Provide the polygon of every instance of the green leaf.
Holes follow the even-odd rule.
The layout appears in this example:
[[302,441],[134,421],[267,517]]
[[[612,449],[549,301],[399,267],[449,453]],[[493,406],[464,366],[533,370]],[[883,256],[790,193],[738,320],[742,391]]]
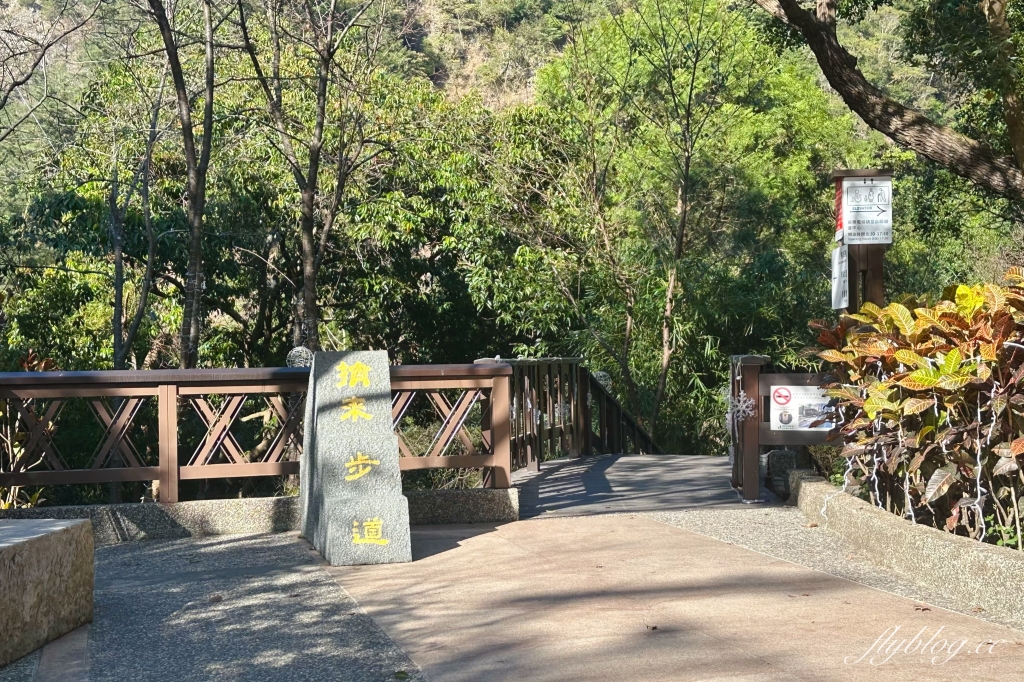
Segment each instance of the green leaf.
[[938,383],[938,387],[946,390],[955,391],[961,388],[972,381],[972,377],[968,375],[948,375],[941,378]]
[[927,360],[913,351],[906,349],[900,349],[894,353],[895,359],[903,364],[921,369],[929,368],[930,366]]
[[960,351],[956,348],[952,348],[946,355],[943,361],[941,369],[944,374],[951,374],[957,371],[962,363],[962,357]]
[[866,400],[863,408],[870,418],[874,419],[877,414],[884,411],[894,412],[899,409],[899,405],[877,395],[875,395]]
[[984,296],[981,292],[972,287],[961,285],[956,287],[955,300],[957,310],[967,321],[971,320],[975,312],[983,306],[985,301]]
[[907,337],[911,336],[914,332],[914,320],[910,311],[904,306],[898,303],[892,303],[884,310],[892,319],[902,334]]
[[926,368],[914,371],[899,381],[899,385],[910,390],[918,391],[930,389],[938,387],[941,376],[938,370],[931,368]]
[[880,320],[883,316],[883,310],[875,304],[869,301],[863,304],[860,310],[861,313],[866,315],[874,319],[868,320],[872,322],[878,320]]

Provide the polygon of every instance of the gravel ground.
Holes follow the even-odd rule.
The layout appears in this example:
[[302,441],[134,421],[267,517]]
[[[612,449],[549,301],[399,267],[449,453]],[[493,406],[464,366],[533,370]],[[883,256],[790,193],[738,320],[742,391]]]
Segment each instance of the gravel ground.
[[1001,618],[976,609],[973,604],[964,603],[915,584],[884,568],[880,567],[852,550],[838,537],[819,527],[810,527],[805,516],[795,507],[772,506],[737,509],[706,509],[638,514],[667,524],[714,538],[910,599],[1024,631],[1024,613],[1013,619]]
[[4,667],[0,667],[0,682],[32,682],[36,672],[40,655],[39,650],[30,653]]
[[[226,536],[176,540],[135,542],[96,548],[95,614],[88,641],[89,681],[182,682],[189,680],[329,681],[364,682],[401,679],[426,680],[418,668],[323,569],[318,555],[293,533],[272,535]],[[0,671],[0,681],[27,682],[34,678],[34,653]]]

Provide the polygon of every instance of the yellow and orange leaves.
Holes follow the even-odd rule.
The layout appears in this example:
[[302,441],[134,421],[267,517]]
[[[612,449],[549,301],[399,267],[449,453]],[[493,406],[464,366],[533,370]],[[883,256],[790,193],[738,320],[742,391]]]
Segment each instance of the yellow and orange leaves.
[[913,415],[918,414],[932,408],[936,402],[933,398],[909,398],[903,402],[902,407],[903,415]]
[[926,368],[930,366],[929,362],[923,357],[911,350],[907,349],[899,349],[894,354],[894,358],[898,361],[905,365],[919,369]]
[[850,363],[854,360],[854,356],[843,353],[841,351],[830,348],[817,354],[817,356],[829,362],[840,364]]
[[899,303],[892,303],[881,312],[886,319],[890,319],[903,336],[908,338],[914,335],[915,331],[915,322],[912,314],[906,307]]

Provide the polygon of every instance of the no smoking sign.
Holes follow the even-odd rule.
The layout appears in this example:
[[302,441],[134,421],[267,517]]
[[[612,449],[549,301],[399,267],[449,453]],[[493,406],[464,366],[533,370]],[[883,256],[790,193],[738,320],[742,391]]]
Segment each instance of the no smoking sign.
[[792,395],[789,389],[782,387],[778,387],[773,392],[772,396],[775,403],[779,405],[786,405],[792,400]]

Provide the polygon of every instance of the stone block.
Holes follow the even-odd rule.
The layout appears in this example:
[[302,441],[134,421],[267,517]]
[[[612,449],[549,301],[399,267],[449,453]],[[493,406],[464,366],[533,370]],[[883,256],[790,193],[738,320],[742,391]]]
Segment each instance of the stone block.
[[802,477],[796,491],[798,506],[805,516],[826,530],[843,538],[850,546],[870,559],[907,579],[949,596],[961,603],[974,605],[999,621],[1024,630],[1024,552],[980,542],[951,534],[901,518],[845,492],[820,478]]
[[767,453],[767,487],[784,499],[790,495],[789,480],[789,472],[798,469],[808,469],[812,467],[811,457],[804,447],[796,450],[781,449],[773,450]]
[[411,561],[411,547],[408,502],[401,492],[398,443],[393,431],[391,412],[390,368],[386,351],[353,351],[334,353],[316,353],[310,370],[300,487],[301,530],[304,535],[331,565],[373,564]]
[[343,505],[330,510],[330,523],[316,526],[318,536],[303,535],[317,549],[330,565],[359,565],[407,562],[412,560],[410,524],[408,503],[404,495],[381,504],[381,500],[352,498],[345,499]]
[[0,520],[0,648],[0,667],[91,621],[93,617],[94,551],[91,523],[87,520]]

